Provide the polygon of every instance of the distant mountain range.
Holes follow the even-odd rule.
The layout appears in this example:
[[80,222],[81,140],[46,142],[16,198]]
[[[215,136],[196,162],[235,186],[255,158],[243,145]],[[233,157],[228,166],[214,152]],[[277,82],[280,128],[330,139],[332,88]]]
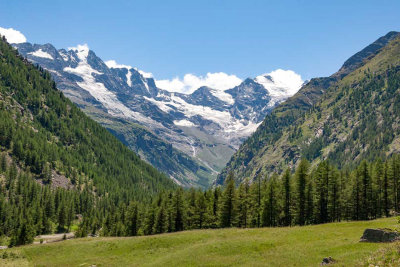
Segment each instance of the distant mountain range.
[[55,80],[58,88],[87,114],[107,128],[125,144],[158,169],[166,173],[180,185],[206,187],[210,185],[235,151],[246,138],[255,131],[266,115],[277,105],[297,92],[301,84],[283,80],[273,73],[259,76],[253,79],[248,78],[236,87],[226,90],[220,90],[203,86],[190,94],[176,93],[158,88],[152,76],[135,68],[106,63],[84,44],[70,49],[57,49],[50,44],[41,45],[27,43],[13,44],[22,55],[32,62],[41,66],[49,71]]
[[276,107],[264,120],[255,132],[241,146],[218,177],[217,184],[223,184],[229,173],[233,173],[237,180],[254,179],[259,175],[264,175],[276,172],[281,173],[285,168],[297,166],[300,158],[306,158],[315,165],[322,160],[328,159],[337,166],[343,168],[356,164],[365,159],[370,160],[377,158],[384,158],[400,151],[400,32],[390,32],[348,59],[338,71],[329,77],[315,78],[306,83],[296,94]]

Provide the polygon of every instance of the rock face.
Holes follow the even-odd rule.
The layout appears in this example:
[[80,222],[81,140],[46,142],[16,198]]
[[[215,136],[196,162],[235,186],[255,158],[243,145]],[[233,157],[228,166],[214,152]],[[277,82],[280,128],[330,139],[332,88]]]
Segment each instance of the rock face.
[[393,231],[389,229],[366,229],[363,234],[363,235],[360,240],[360,242],[375,242],[373,243],[382,242],[392,242],[396,241],[400,239],[400,236],[398,232]]
[[335,263],[335,260],[331,257],[330,256],[325,258],[322,260],[321,266],[322,265],[323,267],[323,265],[327,265]]

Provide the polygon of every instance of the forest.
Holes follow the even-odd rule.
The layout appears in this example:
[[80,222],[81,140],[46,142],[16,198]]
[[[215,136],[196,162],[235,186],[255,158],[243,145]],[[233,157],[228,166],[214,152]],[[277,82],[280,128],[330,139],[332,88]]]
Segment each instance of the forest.
[[352,220],[367,220],[392,216],[399,213],[400,187],[400,157],[396,155],[386,161],[362,162],[353,171],[340,171],[327,161],[323,162],[312,168],[307,160],[303,159],[295,170],[288,169],[280,176],[274,173],[270,176],[262,177],[251,183],[247,180],[236,186],[233,176],[229,176],[224,186],[212,188],[205,191],[193,189],[186,190],[179,188],[160,193],[147,203],[135,201],[117,203],[107,196],[97,197],[88,189],[81,190],[51,189],[49,185],[39,185],[29,173],[19,172],[15,164],[8,165],[4,152],[1,158],[1,176],[6,177],[1,185],[0,206],[0,225],[1,235],[9,237],[9,246],[31,243],[36,235],[57,232],[71,231],[71,225],[77,224],[75,233],[77,237],[94,236],[126,236],[147,235],[197,229],[236,227],[245,228],[305,225]]

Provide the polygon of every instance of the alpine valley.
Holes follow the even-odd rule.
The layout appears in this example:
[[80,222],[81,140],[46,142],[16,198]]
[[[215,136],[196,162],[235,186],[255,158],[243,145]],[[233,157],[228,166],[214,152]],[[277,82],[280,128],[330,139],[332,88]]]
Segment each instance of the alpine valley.
[[224,90],[202,86],[190,94],[177,93],[158,88],[152,75],[129,66],[116,64],[115,61],[104,61],[85,45],[58,50],[50,44],[40,45],[27,43],[13,44],[22,55],[35,64],[39,65],[50,72],[59,89],[88,115],[105,127],[143,159],[167,174],[179,185],[205,188],[214,182],[218,174],[243,141],[254,132],[263,119],[275,106],[296,93],[303,83],[300,76],[291,71],[279,70],[242,81],[238,86]]
[[394,217],[400,213],[400,32],[391,31],[345,61],[341,68],[331,76],[315,78],[303,83],[300,76],[291,71],[278,70],[241,81],[231,88],[199,86],[189,93],[175,92],[145,71],[101,59],[85,45],[59,50],[49,44],[41,45],[12,41],[17,35],[15,30],[0,28],[0,60],[0,266],[323,266],[400,266],[399,245],[398,219]]

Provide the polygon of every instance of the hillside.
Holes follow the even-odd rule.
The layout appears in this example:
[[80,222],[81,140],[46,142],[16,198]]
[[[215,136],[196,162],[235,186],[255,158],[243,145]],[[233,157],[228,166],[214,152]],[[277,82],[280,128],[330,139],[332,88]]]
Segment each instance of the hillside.
[[292,167],[298,164],[300,158],[307,158],[314,165],[322,160],[328,159],[338,167],[344,167],[356,164],[363,159],[372,160],[376,157],[383,157],[388,156],[399,151],[399,130],[398,123],[400,119],[399,107],[400,57],[400,47],[399,32],[390,32],[347,60],[338,72],[329,77],[313,79],[301,88],[298,93],[274,109],[272,113],[268,115],[252,136],[244,142],[228,163],[217,179],[217,184],[222,184],[229,172],[233,171],[236,178],[240,181],[247,177],[254,179],[257,175],[281,171],[288,166]]
[[35,67],[18,55],[16,51],[3,40],[0,40],[0,118],[0,149],[5,152],[19,168],[33,174],[39,180],[43,179],[43,172],[53,172],[52,176],[64,177],[67,182],[73,186],[78,182],[82,185],[91,186],[98,196],[106,195],[117,198],[143,200],[165,188],[173,188],[174,184],[170,179],[142,160],[119,141],[105,129],[88,117],[58,90],[49,73]]
[[388,227],[392,228],[398,225],[394,218],[371,221],[332,223],[323,225],[300,227],[245,229],[199,230],[176,233],[143,237],[123,238],[88,238],[41,245],[32,245],[8,250],[7,254],[15,255],[9,259],[0,259],[0,264],[7,266],[26,266],[30,265],[47,266],[194,266],[317,266],[321,263],[323,258],[330,256],[337,261],[338,266],[354,266],[362,262],[377,250],[391,246],[387,244],[371,243],[359,243],[359,239],[366,228]]

